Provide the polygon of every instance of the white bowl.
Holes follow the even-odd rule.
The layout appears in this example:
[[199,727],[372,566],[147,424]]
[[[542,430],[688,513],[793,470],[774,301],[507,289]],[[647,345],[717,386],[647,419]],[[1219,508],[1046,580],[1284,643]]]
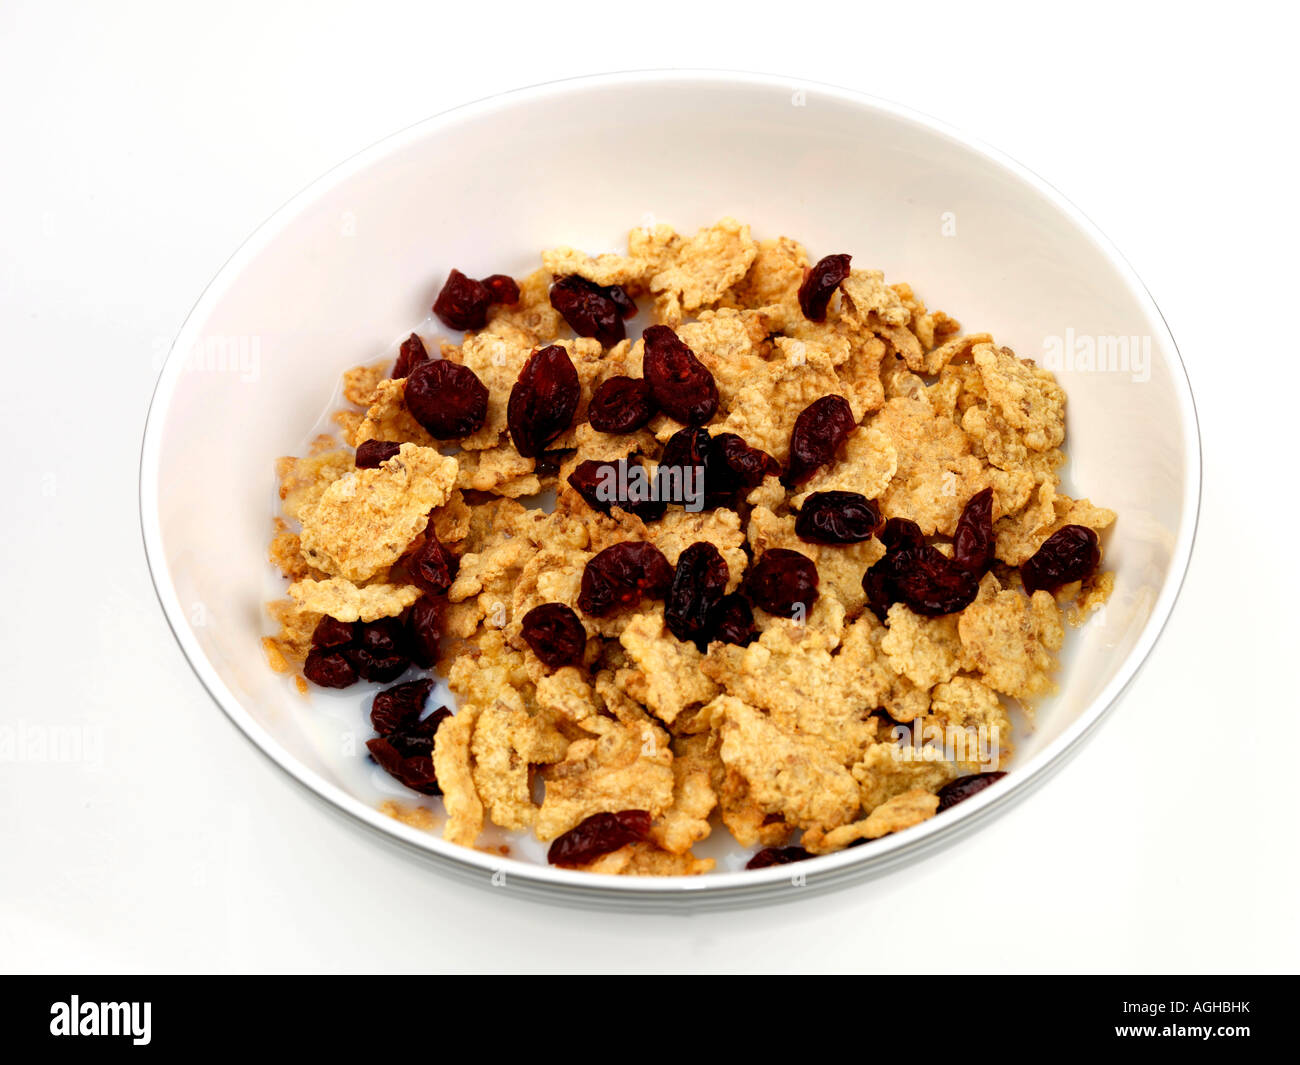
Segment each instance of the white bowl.
[[[530,88],[459,108],[389,138],[328,173],[275,214],[233,255],[190,314],[162,370],[144,434],[140,507],[148,560],[162,605],[185,655],[219,706],[263,753],[335,809],[461,876],[526,896],[594,905],[709,906],[788,898],[878,873],[954,837],[1031,792],[1108,713],[1151,649],[1174,604],[1189,559],[1199,500],[1199,442],[1191,392],[1171,335],[1140,280],[1099,232],[1052,188],[1008,159],[929,119],[846,90],[764,76],[715,72],[653,72],[595,77]],[[620,247],[630,227],[659,219],[687,231],[727,214],[751,223],[757,236],[797,236],[815,257],[840,250],[913,286],[922,298],[1025,355],[1041,359],[1084,338],[1132,338],[1129,355],[1148,353],[1148,368],[1101,372],[1073,362],[1057,370],[1069,396],[1067,484],[1120,514],[1105,551],[1118,583],[1103,616],[1068,634],[1058,696],[1043,706],[1034,733],[1020,737],[1011,775],[998,786],[925,824],[875,843],[784,868],[717,873],[695,878],[638,879],[589,875],[460,848],[380,815],[303,724],[306,701],[267,668],[260,645],[274,457],[297,452],[331,399],[341,369],[378,357],[425,318],[436,286],[451,265],[474,275],[531,270],[541,249],[564,243],[595,252]],[[805,880],[805,891],[788,892],[792,869]]]

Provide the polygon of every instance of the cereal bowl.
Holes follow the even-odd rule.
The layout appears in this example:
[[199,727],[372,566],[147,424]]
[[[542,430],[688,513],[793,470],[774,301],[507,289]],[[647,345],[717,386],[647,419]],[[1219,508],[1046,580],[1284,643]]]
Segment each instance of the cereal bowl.
[[[283,207],[240,248],[198,300],[163,367],[146,424],[141,466],[141,516],[147,556],[161,604],[184,653],[216,703],[257,748],[327,805],[376,836],[420,855],[448,874],[523,897],[593,906],[658,908],[734,906],[802,897],[888,870],[957,837],[1033,791],[1109,713],[1150,651],[1173,607],[1190,555],[1199,500],[1199,442],[1191,393],[1176,347],[1152,299],[1122,258],[1081,214],[1050,187],[1009,160],[936,122],[846,90],[753,74],[673,71],[602,76],[530,88],[455,109],[389,138],[333,170]],[[846,250],[1006,345],[1051,367],[1069,396],[1067,488],[1077,485],[1121,515],[1105,544],[1116,587],[1104,611],[1068,636],[1055,695],[1041,703],[1033,729],[1020,735],[1008,777],[965,803],[903,833],[789,866],[745,871],[739,848],[716,850],[720,870],[699,877],[616,877],[549,867],[535,845],[512,845],[509,855],[460,847],[384,815],[355,734],[362,722],[358,696],[302,695],[267,667],[262,646],[274,456],[298,453],[331,404],[340,371],[382,356],[426,317],[434,288],[452,265],[526,274],[538,249],[568,244],[595,252],[617,248],[629,225],[665,220],[686,231],[728,215],[751,222],[760,236],[799,236],[814,256]]]

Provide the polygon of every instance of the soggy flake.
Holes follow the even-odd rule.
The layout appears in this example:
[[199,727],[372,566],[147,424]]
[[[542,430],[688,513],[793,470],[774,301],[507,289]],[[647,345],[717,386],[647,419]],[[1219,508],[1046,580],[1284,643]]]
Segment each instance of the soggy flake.
[[812,828],[802,836],[801,845],[812,854],[832,853],[860,840],[874,840],[923,822],[934,816],[937,811],[939,800],[936,795],[922,789],[914,789],[896,796],[875,808],[864,820],[827,831]]
[[915,521],[927,536],[938,532],[951,536],[967,500],[988,485],[989,479],[981,462],[971,454],[969,441],[963,432],[946,417],[936,413],[923,399],[900,398],[890,399],[868,424],[888,437],[898,456],[898,466],[894,476],[878,499],[883,518],[899,517]]
[[598,716],[583,724],[593,735],[572,741],[563,760],[544,770],[545,795],[534,826],[537,837],[544,842],[554,839],[593,814],[631,809],[645,810],[656,818],[671,806],[673,798],[672,757],[664,731],[649,724],[629,726]]
[[929,688],[952,679],[961,667],[962,646],[957,629],[957,620],[954,616],[922,617],[900,603],[892,606],[888,613],[888,632],[880,644],[893,671],[906,677],[920,688]]
[[533,346],[544,346],[563,336],[568,335],[569,328],[561,316],[550,304],[549,291],[552,280],[552,272],[543,268],[533,272],[518,282],[520,297],[515,305],[495,304],[490,307],[487,333],[516,336],[527,339]]
[[529,766],[560,761],[569,745],[542,714],[528,712],[520,694],[509,686],[497,690],[495,699],[478,713],[471,741],[472,777],[475,789],[491,821],[502,828],[519,829],[532,825],[538,810],[531,797]]
[[670,726],[683,711],[710,701],[720,690],[700,669],[704,657],[692,643],[679,641],[668,632],[664,623],[662,606],[649,612],[633,616],[618,638],[636,668],[619,670],[616,676],[617,686],[648,709]]
[[789,455],[790,436],[797,418],[808,405],[828,395],[845,395],[845,389],[835,369],[840,357],[826,346],[783,338],[777,342],[779,355],[768,362],[764,371],[738,389],[733,398],[728,414],[716,430],[736,433],[751,446],[767,452],[784,465]]
[[543,270],[554,276],[578,275],[602,287],[614,285],[626,286],[638,284],[646,280],[653,265],[648,259],[609,253],[604,253],[593,257],[570,247],[564,246],[542,252]]
[[755,309],[775,304],[796,302],[798,289],[810,264],[806,251],[800,243],[787,237],[760,240],[757,244],[754,258],[746,274],[726,297],[726,302],[740,308]]
[[972,357],[984,383],[990,405],[1009,425],[1023,433],[1025,445],[1032,451],[1042,451],[1061,445],[1065,434],[1065,393],[1056,383],[1050,371],[1037,367],[1032,361],[1018,359],[1009,348],[995,349],[992,344],[980,344],[973,349]]
[[506,437],[497,445],[480,450],[459,452],[455,457],[458,463],[456,484],[459,489],[487,492],[511,498],[520,498],[534,495],[541,491],[541,483],[535,472],[535,459],[522,457]]
[[989,687],[1018,699],[1028,699],[1051,691],[1054,687],[1051,675],[1056,663],[1054,653],[1061,648],[1064,633],[1060,611],[1051,593],[1040,591],[1029,597],[1017,589],[1002,589],[996,577],[990,573],[982,580],[978,598],[960,614],[958,622],[965,667],[976,672]]
[[300,538],[297,533],[290,531],[282,519],[276,518],[275,523],[275,533],[269,546],[268,557],[284,576],[292,580],[298,580],[309,577],[319,578],[326,575],[312,566],[302,554]]
[[447,816],[443,834],[446,840],[467,847],[473,847],[484,827],[484,808],[474,784],[471,742],[479,710],[471,705],[466,705],[440,724],[435,737],[433,761]]
[[800,485],[800,492],[792,497],[791,504],[800,509],[810,493],[836,490],[856,492],[873,501],[885,491],[897,470],[899,462],[897,451],[889,435],[879,429],[858,426],[849,434],[834,461],[818,470],[812,478]]
[[1017,566],[1028,560],[1051,535],[1067,524],[1079,524],[1100,532],[1115,522],[1115,511],[1093,505],[1089,500],[1076,500],[1058,493],[1051,481],[1040,484],[1031,502],[1021,511],[995,521],[996,557],[1009,565]]
[[288,594],[304,608],[346,622],[360,621],[368,622],[381,618],[398,616],[422,594],[415,586],[378,583],[360,587],[343,578],[331,578],[324,580],[303,579],[289,586]]
[[597,858],[588,864],[576,867],[588,872],[629,876],[683,876],[698,875],[712,871],[715,865],[714,859],[699,859],[688,851],[676,853],[658,847],[651,843],[637,842],[626,846]]
[[852,767],[852,775],[858,785],[862,807],[868,814],[897,796],[917,789],[933,793],[961,774],[959,766],[942,758],[942,751],[883,741],[869,748],[862,759]]
[[291,600],[278,600],[267,604],[267,612],[279,627],[275,635],[268,638],[276,651],[282,658],[293,664],[302,664],[311,648],[311,636],[323,615]]
[[715,700],[713,713],[720,717],[721,755],[723,764],[739,773],[745,780],[755,801],[767,812],[779,814],[789,824],[799,827],[835,827],[851,820],[859,806],[858,790],[849,771],[829,754],[823,745],[783,730],[766,715],[732,696],[724,695]]
[[300,508],[302,551],[310,563],[323,571],[355,581],[364,580],[397,561],[417,534],[424,529],[430,511],[450,499],[456,473],[456,460],[411,444],[403,444],[398,454],[375,468],[356,470],[331,483],[316,503]]
[[[932,691],[930,713],[918,726],[924,731],[932,726],[946,730],[960,730],[952,736],[954,757],[965,774],[997,769],[1003,766],[1012,753],[1012,725],[1006,709],[995,691],[981,682],[970,677],[958,676],[948,682],[936,685]],[[963,744],[962,750],[955,749],[957,741]]]
[[302,458],[284,457],[277,460],[276,471],[280,483],[279,495],[285,517],[291,520],[298,520],[303,510],[315,504],[333,482],[355,471],[354,455],[348,450],[338,449]]
[[652,825],[649,838],[664,850],[677,855],[688,854],[693,845],[707,837],[710,832],[709,817],[719,801],[712,782],[717,755],[710,750],[715,744],[714,738],[707,734],[676,737],[672,742],[674,787],[672,804]]
[[379,804],[378,810],[385,815],[409,827],[422,831],[431,832],[437,827],[438,819],[432,811],[425,807],[412,805],[391,800],[385,800]]
[[377,383],[363,421],[358,425],[353,434],[355,445],[370,440],[404,443],[413,443],[423,447],[436,449],[439,444],[418,422],[405,406],[404,396],[407,378],[382,380]]
[[685,313],[693,312],[719,301],[732,286],[744,278],[756,256],[757,246],[750,236],[749,227],[731,218],[724,218],[713,226],[704,228],[691,238],[680,240],[663,250],[657,271],[649,279],[649,289],[655,296],[656,320],[675,326]]
[[376,386],[388,376],[388,371],[391,364],[387,359],[373,364],[354,367],[345,372],[343,376],[343,395],[347,401],[360,407],[366,407],[370,405]]

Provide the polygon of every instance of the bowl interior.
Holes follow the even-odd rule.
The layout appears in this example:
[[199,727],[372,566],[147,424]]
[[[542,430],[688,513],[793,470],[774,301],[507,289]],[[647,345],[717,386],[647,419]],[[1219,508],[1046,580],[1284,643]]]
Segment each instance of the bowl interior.
[[427,316],[432,295],[451,265],[474,275],[532,270],[540,249],[566,243],[594,252],[621,249],[629,227],[664,220],[685,231],[730,214],[752,224],[756,236],[795,235],[814,257],[844,250],[893,281],[907,280],[928,304],[1052,367],[1069,394],[1066,486],[1120,513],[1105,549],[1118,580],[1110,605],[1084,629],[1069,631],[1058,695],[1042,706],[1034,732],[1018,737],[1017,766],[1032,761],[1101,710],[1148,648],[1181,580],[1194,520],[1199,462],[1187,384],[1167,330],[1141,286],[1084,221],[1043,186],[968,143],[911,116],[839,91],[754,77],[675,74],[630,76],[564,83],[489,100],[427,122],[346,163],[286,207],[243,247],[199,302],[163,372],[146,440],[142,477],[143,521],[155,579],[181,643],[220,702],[288,767],[338,797],[331,785],[373,803],[358,767],[360,712],[320,713],[266,666],[261,647],[274,457],[298,452],[332,399],[340,370],[384,355]]

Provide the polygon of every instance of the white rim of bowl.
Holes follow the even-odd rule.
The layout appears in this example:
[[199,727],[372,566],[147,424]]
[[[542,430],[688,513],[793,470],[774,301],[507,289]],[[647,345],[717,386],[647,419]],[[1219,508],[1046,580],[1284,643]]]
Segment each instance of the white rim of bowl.
[[[140,460],[140,515],[147,567],[167,621],[189,664],[215,703],[256,748],[310,793],[359,824],[426,857],[480,874],[485,885],[495,873],[534,887],[562,889],[554,894],[601,896],[608,900],[686,899],[730,894],[756,897],[754,901],[778,901],[783,895],[765,889],[790,885],[793,866],[685,877],[627,878],[544,866],[461,847],[392,820],[298,763],[249,713],[223,682],[190,633],[181,604],[166,571],[158,514],[157,475],[162,425],[184,361],[175,353],[187,351],[202,323],[244,267],[319,194],[439,128],[513,106],[518,101],[622,86],[708,83],[747,88],[807,89],[897,118],[954,141],[990,160],[1037,191],[1079,226],[1120,273],[1135,298],[1162,332],[1174,356],[1174,386],[1178,395],[1188,464],[1184,477],[1185,500],[1169,574],[1141,636],[1113,678],[1080,717],[1029,762],[1010,771],[1004,784],[985,790],[944,815],[863,848],[852,848],[797,863],[807,885],[830,887],[883,872],[962,835],[1027,796],[1066,762],[1111,710],[1133,680],[1165,628],[1186,578],[1199,516],[1202,468],[1199,426],[1190,383],[1175,340],[1152,295],[1124,257],[1096,225],[1053,186],[1006,154],[932,117],[893,102],[834,85],[764,73],[713,69],[657,69],[589,75],[522,87],[451,108],[386,137],[332,168],[282,205],[241,244],[202,292],[178,333],[161,368],[147,415]],[[805,892],[786,892],[785,897],[806,897]]]

